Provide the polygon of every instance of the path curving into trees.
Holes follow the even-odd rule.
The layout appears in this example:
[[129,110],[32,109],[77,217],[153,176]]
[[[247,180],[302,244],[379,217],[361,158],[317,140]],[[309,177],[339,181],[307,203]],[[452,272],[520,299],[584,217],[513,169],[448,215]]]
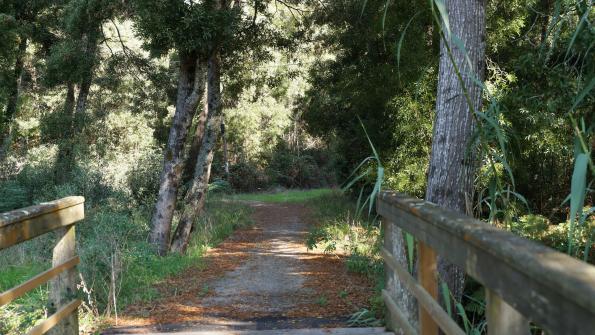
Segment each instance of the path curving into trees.
[[368,307],[369,301],[374,292],[372,281],[365,276],[346,271],[343,254],[326,254],[321,251],[306,250],[305,239],[311,223],[308,208],[304,204],[250,202],[253,212],[254,225],[249,228],[238,230],[218,247],[209,251],[204,262],[175,277],[166,280],[157,287],[162,297],[149,303],[130,306],[117,321],[118,327],[106,331],[105,334],[140,333],[200,330],[205,331],[346,327],[347,316],[361,308]]

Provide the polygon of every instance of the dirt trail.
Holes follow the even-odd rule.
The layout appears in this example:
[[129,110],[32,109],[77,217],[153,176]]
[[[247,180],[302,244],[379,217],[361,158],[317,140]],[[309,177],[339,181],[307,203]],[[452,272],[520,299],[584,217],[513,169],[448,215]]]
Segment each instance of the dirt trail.
[[269,329],[343,326],[347,316],[362,307],[366,307],[373,291],[371,282],[364,276],[348,273],[344,264],[344,257],[306,250],[304,241],[309,228],[308,208],[300,204],[270,204],[252,202],[250,206],[254,209],[253,218],[255,225],[247,229],[238,230],[218,247],[209,251],[204,263],[158,285],[161,298],[148,304],[130,306],[118,320],[118,331],[109,330],[104,334],[119,333],[140,333],[151,330],[165,331],[195,328],[199,325],[205,330],[246,329]]

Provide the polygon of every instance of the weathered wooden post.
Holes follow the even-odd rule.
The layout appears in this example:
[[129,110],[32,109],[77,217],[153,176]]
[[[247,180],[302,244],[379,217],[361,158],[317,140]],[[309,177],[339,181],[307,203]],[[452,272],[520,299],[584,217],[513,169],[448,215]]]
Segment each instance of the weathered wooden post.
[[[398,333],[408,334],[412,331],[407,332],[403,327],[410,324],[410,328],[416,329],[418,325],[417,301],[394,271],[386,271],[386,290],[385,294],[391,298],[394,302],[395,306],[386,305],[389,308],[398,309],[398,312],[392,312],[388,313],[388,327]],[[396,261],[402,266],[406,268],[408,263],[406,248],[403,232],[396,224],[386,219],[383,220],[384,230],[384,247],[394,256]]]
[[[60,274],[50,282],[50,290],[49,299],[51,312],[52,314],[61,309],[69,305],[72,301],[76,299],[76,268],[73,267],[65,271]],[[72,225],[62,228],[56,231],[57,242],[53,250],[52,265],[54,267],[66,262],[76,256],[76,249],[75,226]],[[78,321],[78,314],[75,306],[73,312],[56,324],[48,333],[52,335],[78,335],[79,330]]]
[[529,335],[530,333],[529,321],[521,314],[491,290],[486,288],[486,298],[487,302],[486,315],[487,319],[488,335],[506,334],[515,335]]
[[[418,244],[419,266],[419,273],[418,280],[421,285],[435,301],[438,297],[437,268],[437,255],[433,249],[423,242],[419,241]],[[437,335],[439,328],[433,318],[423,306],[420,306],[419,310],[420,330],[420,335]]]
[[5,305],[44,284],[50,282],[49,307],[50,316],[36,324],[27,334],[34,335],[52,334],[57,335],[77,335],[79,330],[77,310],[81,303],[76,297],[76,266],[81,261],[76,254],[75,223],[84,219],[84,197],[73,196],[0,214],[0,250],[7,248],[50,232],[56,232],[57,241],[53,251],[52,268],[4,292],[0,292],[0,306]]

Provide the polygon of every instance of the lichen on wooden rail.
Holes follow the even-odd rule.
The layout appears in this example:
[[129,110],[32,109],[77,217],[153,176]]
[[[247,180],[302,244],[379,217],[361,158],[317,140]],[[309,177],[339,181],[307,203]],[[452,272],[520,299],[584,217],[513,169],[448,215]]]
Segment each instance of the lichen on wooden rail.
[[505,300],[510,305],[539,326],[554,334],[587,334],[595,330],[595,267],[552,249],[469,217],[443,209],[432,203],[393,192],[383,192],[379,195],[377,205],[378,212],[390,224],[395,224],[421,241],[431,246],[439,255],[464,268],[466,272]]
[[57,211],[66,208],[84,203],[85,199],[81,196],[71,196],[49,202],[40,203],[40,204],[27,207],[7,212],[0,213],[0,227],[4,227],[13,224],[18,223],[42,215]]
[[69,197],[0,214],[0,250],[36,237],[52,231],[72,224],[84,218],[84,197],[78,196]]

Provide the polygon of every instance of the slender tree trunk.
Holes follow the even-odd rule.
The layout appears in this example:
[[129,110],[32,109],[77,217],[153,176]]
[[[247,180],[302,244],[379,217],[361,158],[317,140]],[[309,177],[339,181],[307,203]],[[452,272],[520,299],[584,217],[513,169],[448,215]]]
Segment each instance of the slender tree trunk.
[[[548,31],[547,31],[550,23],[551,1],[549,0],[543,0],[541,1],[542,11],[546,14],[542,16],[541,28],[540,41],[542,44],[546,42]],[[536,15],[540,15],[542,14],[538,14]]]
[[[452,34],[456,35],[465,45],[470,64],[466,60],[464,51],[457,48],[449,36],[445,35],[452,52],[452,57],[463,78],[463,84],[458,79],[453,63],[449,57],[446,42],[442,39],[436,108],[436,117],[434,125],[432,149],[426,194],[426,200],[461,213],[466,213],[467,204],[472,199],[474,177],[477,167],[475,149],[470,144],[475,126],[473,111],[477,111],[481,108],[482,90],[474,83],[471,74],[480,80],[484,79],[485,43],[485,0],[447,0],[446,3]],[[454,297],[460,301],[464,286],[464,271],[444,259],[439,257],[438,269],[441,280],[447,283]],[[468,97],[465,96],[464,87],[468,90]]]
[[75,97],[74,83],[69,82],[67,85],[67,92],[64,105],[63,116],[64,124],[63,122],[64,139],[59,144],[58,154],[54,173],[56,184],[62,184],[66,182],[68,169],[71,165],[69,159],[72,155],[71,151],[72,149],[71,138],[74,131],[74,127],[75,117],[74,113]]
[[0,161],[3,161],[7,154],[12,140],[12,123],[18,108],[18,99],[20,95],[21,78],[24,66],[24,61],[27,45],[27,38],[22,38],[19,44],[15,62],[14,70],[11,79],[9,96],[5,111],[0,123],[0,139],[3,141],[0,145]]
[[194,169],[196,165],[197,158],[199,154],[202,143],[205,130],[208,111],[208,99],[205,99],[203,109],[196,121],[197,122],[193,138],[189,152],[185,164],[183,183],[185,184],[189,182],[193,179],[194,173]]
[[59,149],[56,176],[56,180],[58,184],[62,184],[69,180],[75,165],[75,144],[78,136],[81,132],[84,121],[88,98],[93,79],[94,69],[97,47],[97,38],[92,35],[86,38],[86,47],[85,54],[90,64],[83,73],[79,85],[79,89],[76,104],[73,110],[74,88],[72,83],[67,83],[68,89],[65,104],[65,113],[64,117],[68,118],[67,122],[69,126],[65,131],[63,143],[62,142]]
[[230,175],[229,166],[228,147],[226,129],[223,114],[221,117],[222,122],[221,123],[221,135],[223,142],[223,147],[224,165],[224,169],[226,181],[230,182],[229,181],[229,173]]
[[182,175],[183,167],[184,146],[190,125],[204,90],[206,68],[199,60],[197,55],[181,54],[176,108],[164,155],[164,165],[160,180],[158,197],[152,218],[150,240],[159,255],[165,255],[169,248],[171,226],[177,198],[178,189]]
[[184,208],[172,242],[171,251],[181,253],[185,252],[191,233],[194,222],[202,210],[204,206],[215,146],[216,145],[221,119],[220,65],[220,55],[216,51],[209,61],[208,72],[208,111],[206,123],[206,131],[203,137],[202,144],[196,160],[196,164],[194,170],[194,176],[191,187],[188,191],[184,199]]

